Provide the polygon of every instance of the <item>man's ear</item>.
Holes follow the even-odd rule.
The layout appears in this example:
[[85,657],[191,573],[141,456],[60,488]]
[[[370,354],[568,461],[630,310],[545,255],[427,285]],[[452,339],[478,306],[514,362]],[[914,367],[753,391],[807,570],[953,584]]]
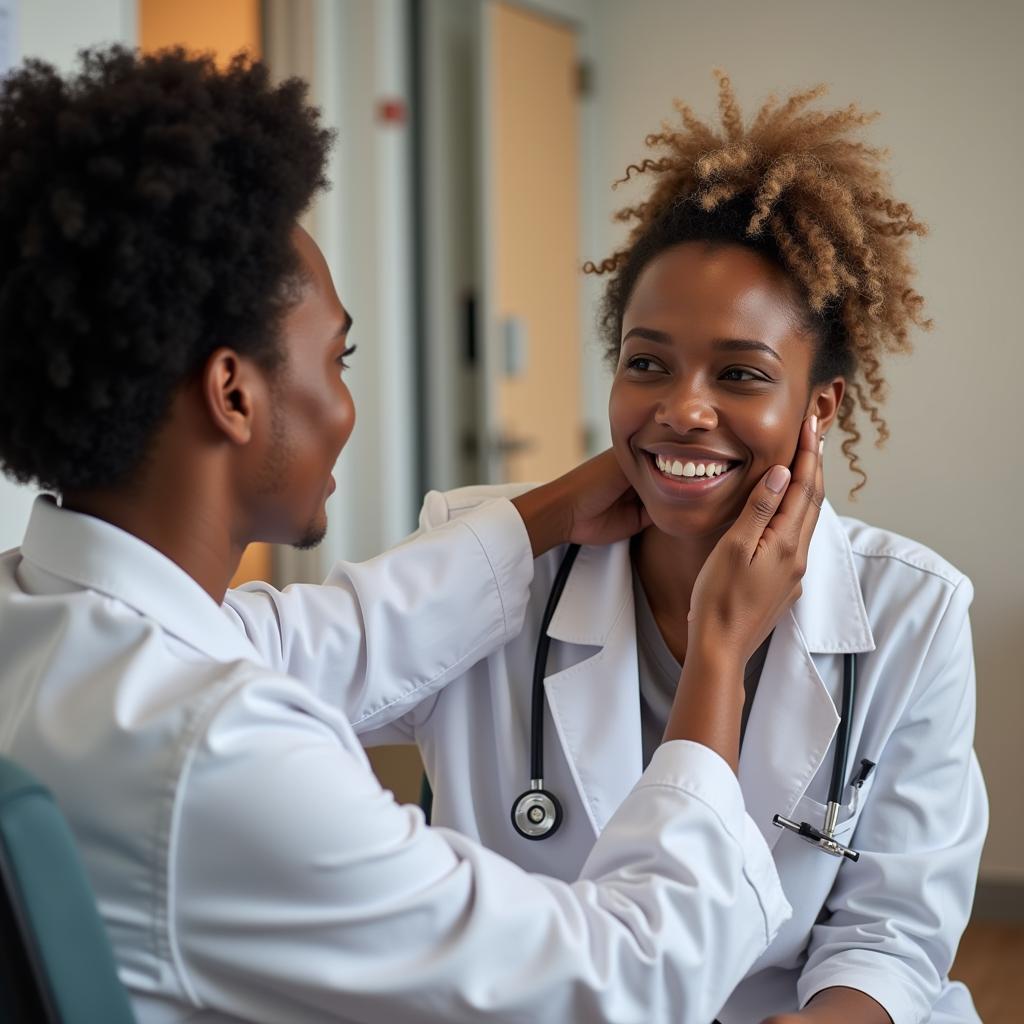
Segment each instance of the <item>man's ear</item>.
[[252,439],[255,407],[265,386],[253,362],[242,357],[233,349],[222,347],[212,353],[204,366],[202,380],[202,392],[212,425],[234,443],[240,445],[246,444]]
[[808,415],[813,414],[817,415],[819,423],[819,431],[823,434],[829,430],[834,423],[845,393],[845,378],[838,377],[824,384],[815,385],[812,389]]

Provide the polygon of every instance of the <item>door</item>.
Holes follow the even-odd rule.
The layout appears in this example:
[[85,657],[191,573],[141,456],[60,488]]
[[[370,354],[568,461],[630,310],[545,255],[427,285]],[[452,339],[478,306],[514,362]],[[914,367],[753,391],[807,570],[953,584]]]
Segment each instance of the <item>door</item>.
[[581,383],[578,108],[579,98],[576,32],[570,26],[505,2],[493,2],[484,7],[480,138],[482,143],[482,260],[483,414],[483,476],[490,481],[543,481],[558,475],[583,459],[584,448]]

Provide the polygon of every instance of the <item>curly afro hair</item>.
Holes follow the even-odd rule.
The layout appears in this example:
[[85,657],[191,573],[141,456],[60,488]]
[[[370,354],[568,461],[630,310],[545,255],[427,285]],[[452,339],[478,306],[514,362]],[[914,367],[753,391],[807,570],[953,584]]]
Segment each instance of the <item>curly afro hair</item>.
[[854,448],[861,437],[854,418],[858,406],[876,428],[878,447],[888,438],[888,427],[879,412],[886,386],[880,367],[884,352],[908,352],[910,327],[931,328],[923,313],[923,299],[911,286],[915,271],[908,258],[909,236],[928,233],[908,205],[894,200],[883,164],[887,152],[859,141],[859,129],[878,117],[853,105],[829,113],[805,109],[827,90],[823,84],[791,95],[784,103],[772,95],[746,127],[728,77],[718,70],[720,132],[698,119],[690,107],[677,101],[681,124],[664,123],[660,132],[647,136],[647,145],[662,154],[630,165],[616,186],[648,174],[654,182],[647,200],[619,211],[615,219],[634,225],[625,245],[602,262],[584,264],[586,273],[609,274],[600,319],[610,362],[618,362],[623,314],[642,269],[662,250],[687,241],[740,244],[752,248],[782,268],[797,283],[806,301],[806,321],[818,344],[811,372],[811,386],[844,375],[848,386],[837,420],[846,435],[842,449],[859,480],[851,495],[867,481]]
[[222,71],[209,55],[193,56],[178,47],[149,56],[114,47],[81,52],[78,72],[63,79],[48,63],[30,60],[3,79],[0,92],[0,463],[8,476],[58,491],[120,487],[137,471],[177,389],[217,346],[228,346],[272,369],[280,359],[278,336],[281,317],[293,299],[298,262],[290,237],[297,218],[325,184],[324,169],[331,138],[297,78],[273,86],[266,66],[240,54]]

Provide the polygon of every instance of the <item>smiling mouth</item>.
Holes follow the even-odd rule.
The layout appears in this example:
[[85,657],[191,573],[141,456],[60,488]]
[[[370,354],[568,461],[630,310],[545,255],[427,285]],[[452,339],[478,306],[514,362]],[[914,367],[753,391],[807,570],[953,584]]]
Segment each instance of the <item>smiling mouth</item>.
[[710,483],[728,474],[740,464],[734,461],[705,459],[695,460],[682,460],[665,457],[649,452],[646,454],[656,476],[676,484],[687,486],[694,486]]

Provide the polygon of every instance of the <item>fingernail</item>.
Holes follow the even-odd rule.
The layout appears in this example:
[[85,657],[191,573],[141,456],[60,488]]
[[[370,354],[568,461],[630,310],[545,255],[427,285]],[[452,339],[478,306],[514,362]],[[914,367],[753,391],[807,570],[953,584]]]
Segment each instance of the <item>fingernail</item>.
[[790,472],[785,466],[777,465],[772,468],[766,479],[766,485],[770,491],[777,494],[782,492],[785,488],[790,478]]
[[816,415],[812,414],[810,417],[810,426],[813,434],[817,436],[818,428],[818,419]]
[[818,448],[819,456],[823,455],[825,440],[824,436],[820,439]]

